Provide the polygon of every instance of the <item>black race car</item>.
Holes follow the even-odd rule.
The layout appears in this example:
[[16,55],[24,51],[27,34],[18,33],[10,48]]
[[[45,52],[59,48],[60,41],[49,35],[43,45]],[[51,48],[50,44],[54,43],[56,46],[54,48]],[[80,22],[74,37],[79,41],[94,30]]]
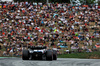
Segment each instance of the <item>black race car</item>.
[[31,46],[27,48],[29,49],[27,50],[23,50],[22,55],[22,59],[25,60],[57,60],[57,51],[55,50],[49,49],[48,50],[46,46]]

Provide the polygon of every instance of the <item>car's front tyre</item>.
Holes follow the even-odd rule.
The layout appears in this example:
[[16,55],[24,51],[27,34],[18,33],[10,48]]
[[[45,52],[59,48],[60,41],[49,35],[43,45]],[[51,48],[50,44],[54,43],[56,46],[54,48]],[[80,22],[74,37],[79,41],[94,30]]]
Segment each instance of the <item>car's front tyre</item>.
[[53,50],[53,60],[57,60],[57,51],[55,50]]

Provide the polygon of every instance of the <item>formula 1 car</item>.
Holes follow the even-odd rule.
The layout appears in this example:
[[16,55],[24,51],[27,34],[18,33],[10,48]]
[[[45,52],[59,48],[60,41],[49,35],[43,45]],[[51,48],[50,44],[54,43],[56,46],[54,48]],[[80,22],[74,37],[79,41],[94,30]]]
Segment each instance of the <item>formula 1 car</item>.
[[54,60],[57,60],[57,51],[52,49],[47,49],[47,47],[45,46],[32,46],[28,47],[28,50],[23,50],[22,55],[22,59],[25,60],[52,60],[50,61]]

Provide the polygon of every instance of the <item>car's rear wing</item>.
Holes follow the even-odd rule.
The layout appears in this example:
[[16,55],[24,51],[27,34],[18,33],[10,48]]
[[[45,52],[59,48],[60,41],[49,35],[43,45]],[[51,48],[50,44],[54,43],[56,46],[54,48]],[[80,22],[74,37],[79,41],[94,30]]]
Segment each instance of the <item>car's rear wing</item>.
[[48,47],[44,46],[28,46],[28,48],[33,50],[38,49],[36,50],[45,49]]

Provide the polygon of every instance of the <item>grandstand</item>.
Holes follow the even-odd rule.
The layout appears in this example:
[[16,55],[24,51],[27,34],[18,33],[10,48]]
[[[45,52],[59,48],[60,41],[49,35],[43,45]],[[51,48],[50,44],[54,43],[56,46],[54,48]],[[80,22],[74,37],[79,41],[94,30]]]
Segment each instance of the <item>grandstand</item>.
[[31,46],[38,45],[45,45],[48,47],[52,48],[56,48],[58,49],[58,53],[59,55],[62,51],[62,49],[64,50],[68,50],[71,52],[76,51],[82,49],[82,51],[89,52],[97,50],[100,46],[100,28],[100,9],[96,9],[95,7],[96,7],[95,5],[91,6],[87,5],[83,5],[79,6],[73,5],[66,3],[53,3],[47,4],[39,3],[19,2],[21,3],[15,2],[12,4],[8,2],[6,3],[0,4],[1,9],[0,12],[0,43],[2,55],[7,56],[13,53],[13,56],[19,56],[24,47],[26,47],[29,45],[33,45]]

